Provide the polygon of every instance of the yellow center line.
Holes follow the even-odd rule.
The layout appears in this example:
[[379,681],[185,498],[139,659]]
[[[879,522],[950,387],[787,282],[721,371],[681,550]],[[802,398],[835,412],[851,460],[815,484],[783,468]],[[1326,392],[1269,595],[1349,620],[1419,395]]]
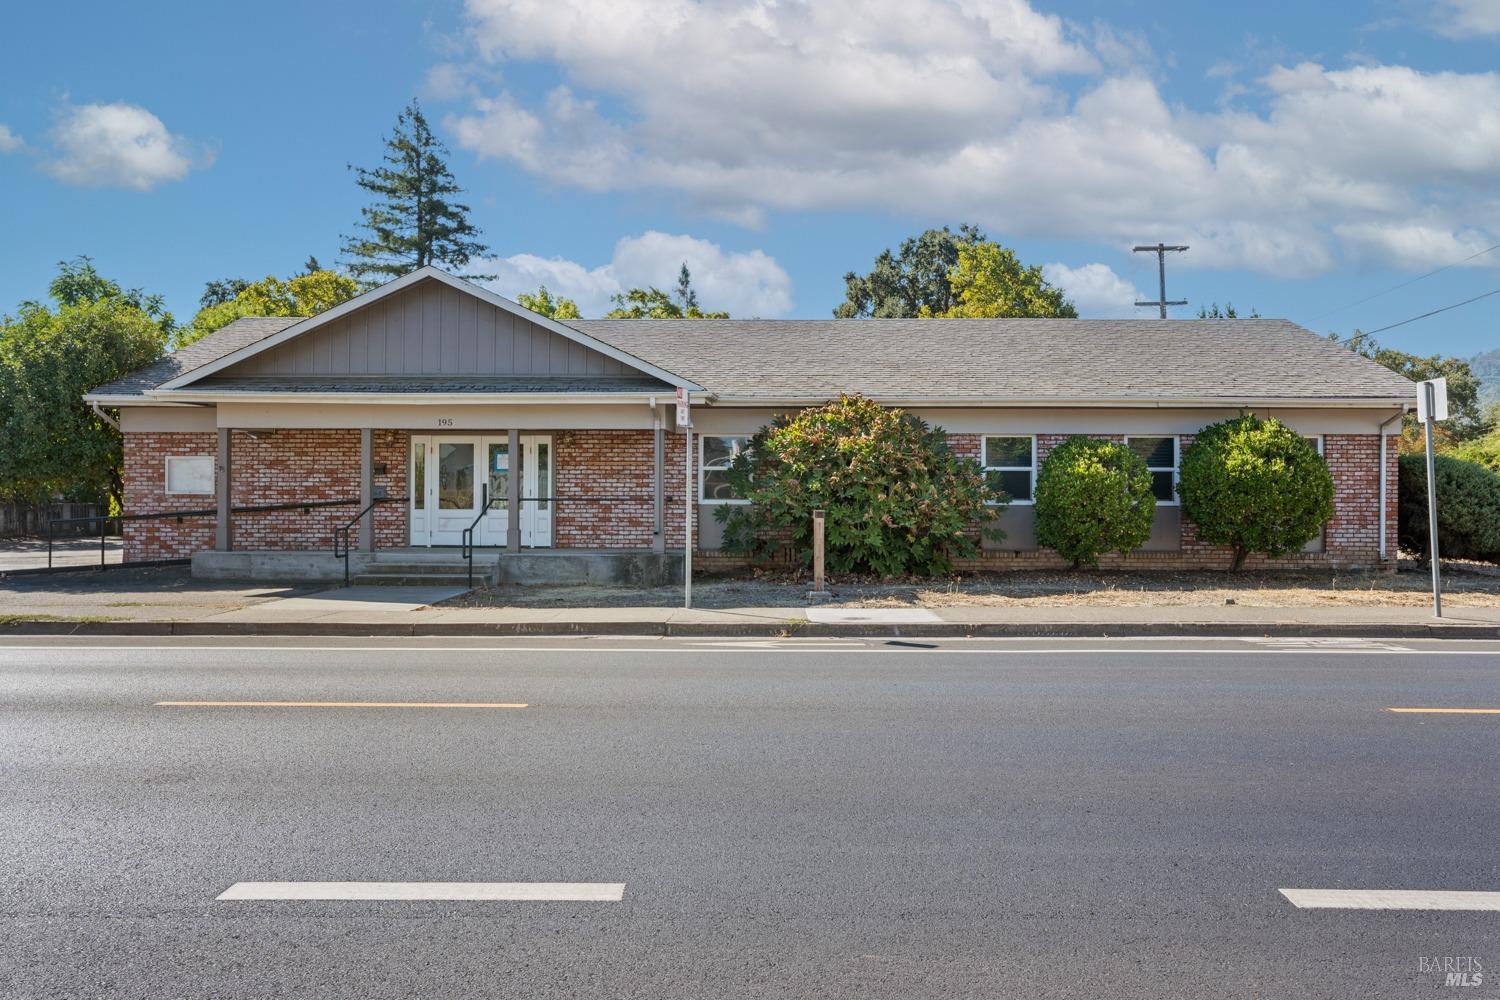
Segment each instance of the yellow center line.
[[1451,707],[1392,707],[1384,709],[1390,713],[1410,714],[1465,714],[1500,715],[1500,708],[1473,708]]
[[178,707],[259,707],[282,708],[414,708],[445,709],[522,709],[530,706],[526,703],[411,702],[345,701],[252,701],[206,700],[198,701],[168,700],[156,702],[155,706]]

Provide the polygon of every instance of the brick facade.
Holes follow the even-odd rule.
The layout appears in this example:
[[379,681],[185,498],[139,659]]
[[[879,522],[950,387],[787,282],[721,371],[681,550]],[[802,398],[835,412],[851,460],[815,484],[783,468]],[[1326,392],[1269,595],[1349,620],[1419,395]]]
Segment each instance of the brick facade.
[[[560,548],[650,548],[653,534],[653,434],[650,430],[554,431],[553,435],[553,546]],[[232,500],[235,506],[359,498],[359,432],[355,430],[284,430],[255,436],[240,430],[232,434]],[[1336,484],[1335,515],[1327,528],[1325,552],[1290,554],[1274,561],[1252,556],[1246,565],[1260,567],[1372,566],[1378,562],[1378,439],[1376,435],[1326,435],[1323,448]],[[213,508],[214,496],[167,496],[163,484],[164,459],[169,455],[215,455],[214,432],[126,433],[125,438],[125,511]],[[351,506],[236,515],[233,546],[240,549],[322,549],[330,546],[334,527],[347,521],[359,508]],[[126,559],[181,558],[214,545],[213,516],[125,524]],[[1227,549],[1198,542],[1195,525],[1183,518],[1180,549],[1104,557],[1100,564],[1110,568],[1145,569],[1225,568],[1231,560]],[[376,489],[393,498],[407,498],[410,436],[406,431],[375,430],[373,438]],[[666,547],[680,549],[683,538],[684,449],[682,435],[664,433]],[[970,570],[1037,569],[1066,565],[1051,551],[987,551],[959,568]],[[375,508],[376,547],[408,545],[407,502],[394,502]],[[1396,441],[1389,438],[1388,550],[1394,554],[1396,543]],[[980,460],[982,439],[978,434],[954,434],[949,441],[959,455]],[[700,568],[730,569],[741,561],[717,552],[702,552]],[[1037,462],[1069,435],[1037,434]],[[1181,451],[1193,442],[1191,435],[1178,438]]]

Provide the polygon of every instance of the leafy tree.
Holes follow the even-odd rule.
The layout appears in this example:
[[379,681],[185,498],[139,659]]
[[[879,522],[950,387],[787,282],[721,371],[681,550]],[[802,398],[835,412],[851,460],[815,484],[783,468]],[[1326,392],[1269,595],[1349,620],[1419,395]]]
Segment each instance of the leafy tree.
[[897,254],[887,248],[878,255],[869,274],[861,276],[852,271],[845,273],[846,300],[832,311],[836,318],[913,318],[924,315],[944,315],[959,302],[948,277],[958,263],[960,246],[984,242],[987,237],[976,227],[965,223],[956,234],[947,227],[931,229],[903,241]]
[[[441,265],[454,272],[464,269],[472,259],[488,253],[488,248],[479,241],[480,230],[468,221],[469,206],[451,199],[462,192],[445,161],[448,149],[431,130],[415,99],[399,113],[392,135],[385,139],[384,166],[369,169],[353,167],[358,185],[379,199],[361,210],[360,235],[345,237],[342,249],[347,270],[363,283],[372,285],[428,265]],[[489,279],[494,275],[462,275],[472,279]]]
[[1034,508],[1038,544],[1056,550],[1076,567],[1097,565],[1100,555],[1108,552],[1131,553],[1150,538],[1156,503],[1151,474],[1144,460],[1124,444],[1079,436],[1070,438],[1050,451],[1038,471]]
[[959,244],[958,258],[948,277],[955,303],[943,313],[932,313],[924,304],[921,315],[954,318],[1005,318],[1016,317],[1077,318],[1077,311],[1060,290],[1050,285],[1043,276],[1041,266],[1023,266],[1014,251],[989,241],[979,241]]
[[[952,454],[945,433],[905,411],[885,408],[866,398],[847,395],[825,405],[778,416],[754,436],[747,451],[738,455],[726,474],[737,493],[750,501],[749,506],[720,506],[715,516],[725,523],[725,548],[765,560],[788,538],[803,566],[811,563],[812,510],[825,509],[827,568],[837,573],[930,574],[950,571],[954,559],[978,555],[978,523],[989,521],[1006,497],[988,484],[976,462]],[[996,530],[983,531],[994,538],[1004,537]]]
[[1453,458],[1481,465],[1500,474],[1500,431],[1494,431],[1482,438],[1460,443],[1448,452]]
[[535,294],[522,293],[517,296],[517,302],[528,310],[556,320],[577,319],[581,318],[581,314],[575,301],[564,296],[553,296],[543,284]]
[[1300,434],[1273,417],[1263,421],[1250,413],[1202,428],[1181,459],[1179,491],[1183,514],[1197,524],[1199,538],[1209,543],[1233,548],[1233,569],[1239,569],[1253,551],[1275,557],[1296,550],[1317,536],[1334,514],[1332,477],[1324,460]]
[[[1239,319],[1237,311],[1232,303],[1227,302],[1221,311],[1217,301],[1209,307],[1200,307],[1197,319]],[[1253,308],[1247,318],[1260,318],[1258,311]]]
[[164,349],[167,335],[159,297],[147,296],[96,276],[90,263],[81,269],[77,263],[61,265],[59,280],[52,283],[54,305],[24,302],[15,318],[6,317],[0,327],[0,440],[0,495],[27,502],[42,502],[59,495],[83,499],[112,498],[117,504],[121,496],[121,436],[81,401],[85,392],[156,360]]
[[[1437,497],[1439,548],[1441,557],[1475,559],[1500,562],[1500,474],[1482,466],[1447,455],[1433,457]],[[1411,454],[1399,457],[1398,541],[1402,549],[1430,560],[1429,523],[1425,455]]]
[[729,312],[705,312],[699,309],[695,301],[686,307],[667,292],[653,286],[645,289],[634,288],[610,297],[617,307],[607,312],[605,318],[615,319],[730,319]]
[[231,301],[251,283],[248,279],[235,277],[212,280],[205,283],[204,291],[199,300],[200,309],[206,309]]
[[[1441,444],[1463,441],[1482,436],[1492,427],[1479,400],[1480,382],[1466,360],[1438,355],[1420,356],[1380,346],[1370,335],[1358,331],[1350,337],[1342,340],[1334,333],[1329,338],[1409,379],[1420,381],[1447,377],[1450,418],[1435,427],[1436,437]],[[1403,450],[1422,447],[1422,435],[1413,415],[1408,415],[1404,424]]]
[[215,304],[200,310],[191,324],[177,330],[175,346],[180,347],[193,342],[243,316],[313,316],[351,298],[359,292],[359,286],[353,279],[329,270],[320,270],[296,275],[285,280],[270,276],[242,288],[233,299]]
[[[58,262],[59,273],[49,284],[48,295],[60,306],[75,306],[115,299],[153,319],[165,334],[170,334],[175,326],[175,319],[165,308],[165,301],[161,295],[144,293],[141,289],[125,289],[116,281],[102,277],[97,271],[90,256],[80,255],[72,260]],[[38,304],[32,301],[22,304],[22,310]]]

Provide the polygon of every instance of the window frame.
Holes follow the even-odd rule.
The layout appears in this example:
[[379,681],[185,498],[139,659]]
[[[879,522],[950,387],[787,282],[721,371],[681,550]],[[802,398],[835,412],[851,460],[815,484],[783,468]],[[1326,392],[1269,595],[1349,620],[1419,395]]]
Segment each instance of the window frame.
[[[980,435],[980,463],[982,472],[987,474],[991,472],[1013,472],[1026,471],[1029,475],[1029,497],[1025,499],[1012,498],[1008,501],[1009,505],[1020,506],[1034,506],[1037,473],[1038,469],[1037,434],[1027,434],[985,433]],[[1029,466],[991,466],[986,464],[988,458],[987,441],[992,438],[1028,439],[1030,443],[1031,462]],[[999,506],[1007,502],[1003,501],[988,501],[989,506]]]
[[[164,457],[163,474],[163,496],[216,496],[217,469],[215,467],[215,455],[174,455]],[[172,489],[172,463],[179,461],[192,461],[207,462],[209,469],[209,487],[205,490]]]
[[[715,433],[711,434],[699,433],[697,452],[697,504],[702,505],[748,505],[750,501],[743,498],[706,498],[705,493],[707,469],[704,456],[705,446],[707,438],[725,439],[737,442],[731,449],[730,463],[741,454],[748,450],[748,444],[754,437],[753,433]],[[721,471],[717,465],[712,471]]]
[[1156,506],[1160,507],[1165,506],[1176,507],[1181,505],[1178,489],[1180,480],[1180,466],[1182,449],[1180,435],[1165,433],[1141,433],[1143,434],[1125,435],[1124,443],[1128,449],[1132,440],[1151,439],[1168,439],[1172,442],[1173,452],[1173,466],[1169,469],[1159,466],[1147,466],[1149,472],[1156,473],[1170,471],[1172,476],[1172,496],[1170,500],[1156,499]]

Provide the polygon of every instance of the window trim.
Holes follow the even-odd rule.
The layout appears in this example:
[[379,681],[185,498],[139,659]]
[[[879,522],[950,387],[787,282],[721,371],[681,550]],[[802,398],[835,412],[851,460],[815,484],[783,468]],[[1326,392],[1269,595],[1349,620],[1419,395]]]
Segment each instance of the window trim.
[[[174,455],[164,457],[163,474],[163,496],[216,496],[216,488],[217,470],[215,466],[215,455]],[[172,490],[171,470],[172,462],[181,460],[205,461],[209,463],[210,475],[209,479],[210,483],[209,488],[205,490]]]
[[[1159,433],[1154,434],[1142,433],[1143,434],[1125,435],[1124,442],[1128,449],[1133,439],[1168,439],[1172,441],[1173,451],[1173,464],[1170,470],[1172,477],[1172,498],[1168,500],[1156,499],[1156,506],[1161,507],[1165,506],[1176,507],[1181,504],[1178,488],[1180,480],[1181,440],[1177,434]],[[1164,467],[1147,465],[1148,470],[1154,473],[1170,471]]]
[[743,442],[743,445],[736,445],[730,456],[731,462],[748,448],[748,444],[754,437],[754,433],[716,433],[710,434],[698,433],[697,452],[697,504],[715,506],[722,505],[748,505],[751,501],[741,498],[711,499],[705,497],[706,475],[707,469],[705,465],[704,452],[706,438],[729,439]]
[[[982,433],[980,437],[980,462],[982,473],[1026,471],[1030,474],[1030,499],[1009,499],[1008,504],[1014,506],[1034,506],[1036,483],[1038,469],[1037,434],[993,433]],[[1031,459],[1030,466],[990,466],[985,464],[988,458],[986,441],[990,438],[1029,438]],[[987,501],[988,506],[1000,506],[1007,502],[999,501]]]

